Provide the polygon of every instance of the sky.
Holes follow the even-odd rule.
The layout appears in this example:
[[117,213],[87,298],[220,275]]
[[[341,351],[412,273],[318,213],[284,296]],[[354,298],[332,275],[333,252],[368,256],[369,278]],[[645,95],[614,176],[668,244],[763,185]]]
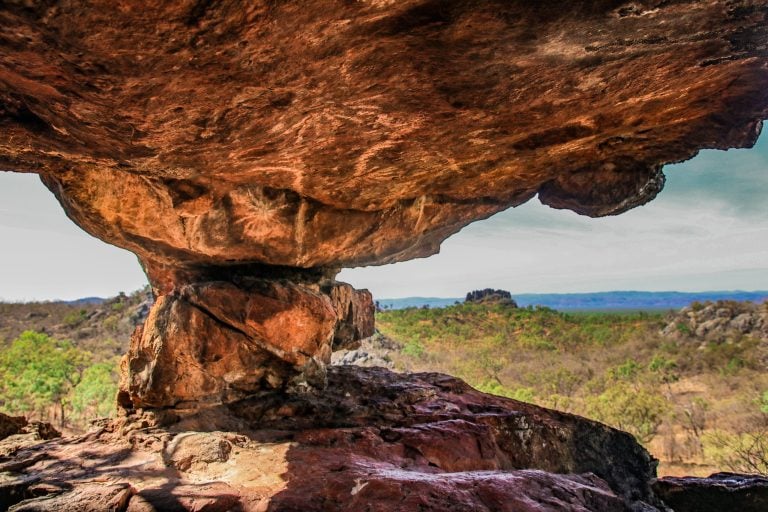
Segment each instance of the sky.
[[[688,162],[666,167],[667,186],[653,202],[619,216],[593,219],[543,206],[536,199],[469,226],[443,243],[440,255],[391,265],[343,270],[339,278],[359,288],[369,288],[376,298],[423,297],[460,297],[474,289],[492,287],[519,293],[558,293],[627,290],[665,291],[768,290],[768,128],[752,150],[704,151]],[[106,297],[139,289],[147,282],[135,256],[91,237],[69,220],[55,199],[35,175],[0,172],[0,299],[9,301],[71,299],[93,296]]]

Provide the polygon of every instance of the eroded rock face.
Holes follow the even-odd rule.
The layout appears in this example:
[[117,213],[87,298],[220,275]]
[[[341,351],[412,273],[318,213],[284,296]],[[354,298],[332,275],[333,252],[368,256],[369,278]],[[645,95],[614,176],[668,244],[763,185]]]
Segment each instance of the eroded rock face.
[[[62,2],[10,1],[0,7],[0,79],[0,170],[39,173],[72,219],[94,236],[137,253],[159,298],[148,323],[134,338],[121,403],[166,405],[192,400],[226,400],[281,383],[320,381],[331,348],[352,347],[373,322],[369,298],[332,285],[340,267],[394,262],[435,253],[444,239],[471,222],[538,196],[546,204],[594,216],[616,214],[651,200],[663,186],[662,164],[688,159],[700,149],[751,146],[768,114],[768,0],[595,0],[562,7],[562,2],[418,0],[208,2],[186,1]],[[274,280],[264,293],[241,280]],[[274,310],[275,300],[297,302]]]
[[373,334],[372,300],[368,291],[357,291],[347,284],[331,283],[324,285],[269,279],[244,279],[235,284],[230,281],[211,281],[184,286],[170,294],[160,296],[152,309],[145,325],[134,332],[128,355],[122,361],[122,381],[118,400],[123,409],[191,406],[234,401],[257,392],[293,387],[304,388],[325,388],[325,366],[330,363],[332,347],[339,339],[348,344]]
[[0,43],[0,165],[7,170],[40,173],[74,220],[94,235],[138,253],[147,264],[256,262],[303,267],[348,266],[396,261],[434,253],[444,238],[470,222],[532,198],[537,192],[545,203],[591,215],[615,214],[652,199],[663,185],[662,164],[688,159],[700,149],[750,146],[756,138],[768,104],[766,0],[582,1],[565,10],[559,2],[422,0],[345,2],[334,0],[267,2],[177,2],[130,1],[118,9],[109,2],[4,3],[0,23],[7,28]]
[[330,512],[385,511],[616,512],[665,510],[650,486],[655,473],[655,461],[630,435],[582,418],[475,391],[458,379],[438,374],[400,375],[376,368],[331,367],[327,392],[318,395],[275,392],[272,397],[250,399],[180,417],[175,424],[159,427],[148,416],[130,415],[82,438],[28,448],[9,461],[0,460],[0,472],[12,470],[0,487],[15,489],[0,505],[11,506],[11,510],[104,510],[105,503],[115,503],[115,510],[217,510]]

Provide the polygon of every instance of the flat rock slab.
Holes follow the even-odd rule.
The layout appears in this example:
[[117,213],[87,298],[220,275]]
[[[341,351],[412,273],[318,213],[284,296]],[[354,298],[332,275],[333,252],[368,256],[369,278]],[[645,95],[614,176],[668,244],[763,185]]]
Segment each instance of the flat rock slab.
[[763,476],[727,473],[716,473],[706,478],[692,477],[666,477],[658,480],[653,484],[653,488],[662,499],[677,512],[722,512],[726,511],[743,512],[763,512],[768,511],[768,478]]
[[163,415],[146,411],[103,424],[102,428],[81,438],[55,440],[25,448],[15,454],[15,460],[30,460],[7,475],[17,485],[6,503],[13,510],[40,510],[53,505],[73,510],[286,511],[502,511],[519,512],[664,510],[650,488],[656,462],[627,434],[586,419],[475,391],[458,379],[438,374],[399,375],[380,368],[341,367],[330,368],[328,394],[264,395],[232,404],[176,414],[175,421],[161,428],[156,421]]

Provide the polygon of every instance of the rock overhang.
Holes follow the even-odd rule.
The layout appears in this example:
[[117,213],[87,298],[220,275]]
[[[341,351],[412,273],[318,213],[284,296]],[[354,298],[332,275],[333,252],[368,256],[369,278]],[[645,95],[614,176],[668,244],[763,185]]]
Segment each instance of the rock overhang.
[[40,173],[74,221],[99,238],[136,252],[146,264],[189,266],[250,263],[304,267],[334,267],[389,263],[436,253],[441,241],[465,225],[538,196],[545,204],[595,216],[616,214],[649,201],[663,188],[662,164],[688,159],[700,149],[751,146],[768,114],[766,1],[580,1],[565,10],[559,3],[440,0],[346,2],[319,0],[310,2],[130,2],[116,9],[108,3],[83,6],[62,2],[7,5],[0,15],[4,26],[0,80],[0,162],[5,169]]
[[374,331],[371,295],[333,281],[340,267],[390,263],[434,254],[443,240],[471,222],[533,199],[590,216],[615,215],[653,199],[664,186],[663,165],[688,159],[704,148],[748,147],[755,142],[768,112],[768,0],[585,1],[572,3],[487,0],[237,1],[176,0],[167,2],[5,2],[1,8],[0,63],[0,169],[38,173],[76,223],[94,236],[138,254],[158,299],[146,325],[137,331],[123,366],[120,404],[126,409],[226,402],[268,390],[322,387],[333,348],[351,346]]

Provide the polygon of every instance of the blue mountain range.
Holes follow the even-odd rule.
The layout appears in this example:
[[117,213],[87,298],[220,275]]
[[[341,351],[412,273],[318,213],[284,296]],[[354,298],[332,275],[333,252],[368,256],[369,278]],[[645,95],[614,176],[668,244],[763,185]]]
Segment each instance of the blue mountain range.
[[[700,302],[722,300],[762,302],[768,300],[768,291],[757,291],[751,292],[733,291],[681,292],[612,291],[608,292],[549,294],[512,294],[513,299],[522,307],[539,305],[562,311],[585,310],[665,310],[682,308],[696,301]],[[445,307],[465,300],[460,298],[409,297],[393,299],[377,299],[380,307],[386,309],[401,309],[409,307]]]

